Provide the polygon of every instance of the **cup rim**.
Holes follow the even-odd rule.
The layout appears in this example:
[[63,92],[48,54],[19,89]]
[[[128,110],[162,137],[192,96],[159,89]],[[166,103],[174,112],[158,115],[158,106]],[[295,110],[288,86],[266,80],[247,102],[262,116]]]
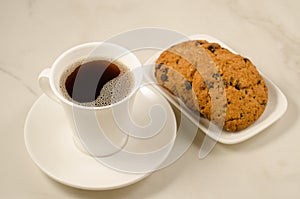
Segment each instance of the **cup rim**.
[[[61,60],[66,56],[71,53],[81,48],[88,47],[95,47],[95,48],[100,45],[107,45],[119,48],[121,48],[129,54],[134,57],[141,67],[141,63],[140,61],[135,55],[125,48],[121,46],[108,42],[88,42],[86,43],[80,44],[72,47],[65,51],[57,58],[56,59],[50,68],[50,73],[49,80],[50,86],[52,91],[55,95],[57,97],[63,102],[73,107],[74,108],[78,108],[88,110],[99,110],[112,108],[130,99],[134,94],[138,90],[139,86],[135,86],[130,93],[126,97],[121,100],[106,106],[86,106],[78,104],[75,103],[65,98],[57,89],[54,83],[54,75],[53,71]],[[136,78],[134,78],[135,80],[136,82]]]

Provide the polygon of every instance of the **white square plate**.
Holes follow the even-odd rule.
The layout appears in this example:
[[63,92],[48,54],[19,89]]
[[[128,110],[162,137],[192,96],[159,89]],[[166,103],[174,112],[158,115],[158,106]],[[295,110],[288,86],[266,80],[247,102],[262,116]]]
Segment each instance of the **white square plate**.
[[[193,114],[188,110],[181,107],[178,101],[174,96],[167,92],[162,89],[158,86],[156,86],[167,99],[171,103],[190,119],[200,129],[210,137],[215,140],[221,143],[228,144],[234,144],[239,143],[248,139],[263,131],[266,128],[278,120],[284,114],[287,109],[287,101],[284,95],[276,85],[263,74],[260,72],[264,78],[266,82],[268,89],[268,101],[267,106],[264,112],[258,120],[246,129],[235,132],[222,131],[221,133],[212,131],[211,128],[209,131],[209,121],[205,119],[200,120]],[[219,44],[223,47],[229,50],[234,53],[239,54],[221,41],[213,37],[206,35],[194,35],[188,37],[192,40],[206,40],[210,42],[214,42]],[[152,57],[146,61],[145,65],[154,64],[161,52],[159,52]],[[154,75],[154,67],[152,67],[148,73],[150,80],[156,82]]]

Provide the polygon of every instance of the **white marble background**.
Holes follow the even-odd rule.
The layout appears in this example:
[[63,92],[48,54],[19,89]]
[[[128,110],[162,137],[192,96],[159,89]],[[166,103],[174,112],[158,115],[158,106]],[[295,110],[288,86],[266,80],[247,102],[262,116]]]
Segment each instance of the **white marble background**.
[[[300,1],[294,0],[206,0],[153,0],[149,1],[133,0],[114,1],[94,0],[0,0],[0,89],[1,93],[0,148],[0,198],[150,198],[231,198],[286,198],[293,199],[300,198],[300,123],[299,119],[300,97],[300,11]],[[92,192],[79,190],[64,186],[48,178],[34,165],[26,151],[23,139],[24,120],[31,106],[41,93],[37,83],[37,76],[42,69],[51,65],[57,56],[70,47],[84,42],[105,40],[116,34],[136,27],[153,26],[172,29],[188,35],[201,33],[211,35],[223,41],[237,51],[253,60],[266,75],[279,86],[288,98],[289,106],[287,112],[282,119],[259,135],[243,143],[231,146],[218,144],[205,160],[197,160],[197,154],[200,144],[197,140],[184,156],[173,165],[152,175],[139,183],[128,187],[112,191]],[[199,132],[199,138],[204,136]]]

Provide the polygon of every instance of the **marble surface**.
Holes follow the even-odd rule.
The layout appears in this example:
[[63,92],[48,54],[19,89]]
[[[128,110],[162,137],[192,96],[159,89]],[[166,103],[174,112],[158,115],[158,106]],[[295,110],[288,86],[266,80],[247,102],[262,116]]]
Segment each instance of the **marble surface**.
[[[299,110],[300,106],[300,25],[300,0],[255,0],[251,1],[223,0],[208,1],[200,0],[184,0],[148,1],[130,0],[126,1],[80,0],[44,1],[30,0],[1,0],[0,13],[0,54],[1,125],[0,154],[1,159],[0,174],[0,198],[7,198],[113,198],[219,198],[288,198],[300,198],[300,132]],[[92,41],[101,41],[121,32],[144,26],[155,26],[175,30],[187,35],[196,34],[206,34],[216,37],[255,62],[262,72],[266,74],[284,93],[287,97],[289,105],[287,112],[279,121],[250,140],[236,145],[227,145],[217,144],[209,156],[201,161],[196,157],[204,135],[198,131],[198,138],[189,149],[177,162],[166,168],[133,185],[120,189],[108,191],[84,191],[62,185],[45,176],[29,157],[24,144],[23,129],[26,116],[33,103],[42,93],[37,84],[37,76],[42,69],[51,65],[57,56],[67,49],[77,44]]]

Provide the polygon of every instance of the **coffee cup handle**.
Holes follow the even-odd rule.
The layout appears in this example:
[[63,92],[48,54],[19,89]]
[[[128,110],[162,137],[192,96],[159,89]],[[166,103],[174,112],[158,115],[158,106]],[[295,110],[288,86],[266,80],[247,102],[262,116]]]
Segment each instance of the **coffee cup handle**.
[[47,68],[45,69],[39,74],[38,78],[38,82],[40,87],[45,94],[53,100],[59,103],[60,103],[60,100],[58,98],[53,92],[50,85],[50,78],[49,80],[51,72],[50,68]]

